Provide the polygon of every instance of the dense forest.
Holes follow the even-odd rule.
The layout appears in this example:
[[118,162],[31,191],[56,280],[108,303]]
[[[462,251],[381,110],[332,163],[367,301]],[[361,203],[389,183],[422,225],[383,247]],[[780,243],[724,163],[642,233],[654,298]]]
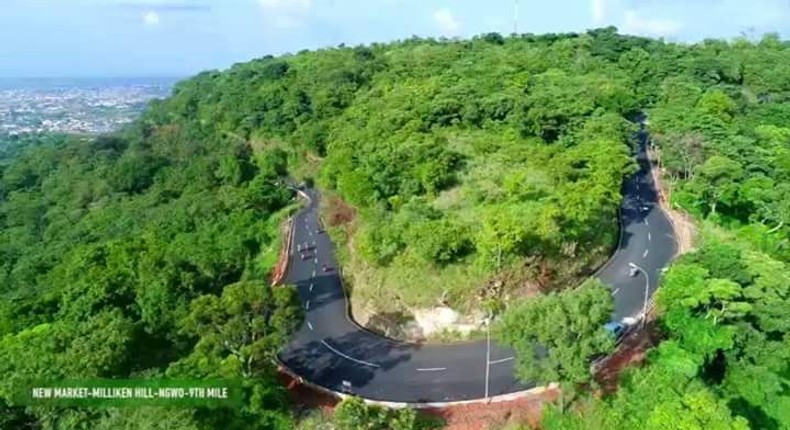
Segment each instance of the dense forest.
[[[459,41],[421,39],[265,57],[221,71],[207,71],[178,84],[169,98],[152,104],[138,121],[116,134],[91,139],[63,136],[29,136],[0,143],[0,373],[0,428],[82,429],[151,428],[185,429],[290,428],[296,425],[282,388],[275,381],[271,358],[300,318],[291,288],[271,290],[265,285],[281,242],[280,223],[296,207],[291,192],[279,185],[286,176],[312,178],[325,194],[351,214],[331,229],[360,301],[387,312],[445,303],[462,310],[504,311],[502,337],[527,352],[536,341],[566,352],[548,363],[519,357],[519,374],[533,380],[591,384],[583,357],[613,348],[599,328],[610,306],[598,285],[552,293],[579,281],[607,256],[617,235],[616,216],[623,176],[636,169],[630,155],[633,115],[644,110],[674,206],[696,217],[700,232],[696,251],[682,256],[666,274],[657,298],[658,323],[666,339],[650,353],[645,365],[626,373],[618,393],[603,397],[579,397],[548,411],[543,426],[553,429],[703,429],[790,429],[790,316],[790,104],[790,45],[769,34],[758,42],[710,40],[688,46],[621,34],[611,27],[578,34],[500,36],[496,33]],[[236,377],[245,383],[245,406],[237,411],[27,408],[10,403],[11,394],[32,377]],[[337,428],[384,428],[391,419],[404,429],[418,426],[411,414],[372,413],[352,402],[336,424]],[[523,338],[523,326],[545,328],[557,316],[568,323],[545,336]],[[549,296],[517,300],[513,297],[545,291]],[[360,423],[358,418],[376,415],[375,422]],[[589,311],[580,318],[573,305]]]
[[790,429],[790,205],[790,52],[790,44],[770,35],[758,43],[709,41],[686,48],[667,46],[642,57],[644,73],[671,59],[686,66],[661,80],[646,80],[659,90],[648,110],[656,160],[664,170],[673,206],[695,216],[699,232],[695,251],[680,257],[664,275],[657,297],[658,322],[664,340],[649,353],[646,366],[625,373],[617,393],[601,399],[586,399],[570,411],[550,410],[543,425],[547,429]]
[[[290,192],[274,184],[285,168],[285,159],[275,152],[253,152],[241,141],[190,137],[188,128],[175,124],[159,130],[129,130],[116,136],[83,139],[65,136],[35,136],[5,141],[0,167],[0,369],[0,428],[80,429],[161,428],[173,429],[260,428],[293,428],[284,391],[276,381],[272,357],[300,319],[292,288],[270,290],[265,276],[277,259],[280,243],[279,223],[292,205]],[[243,408],[210,412],[173,409],[67,409],[42,406],[25,408],[8,404],[34,381],[94,377],[131,378],[218,378],[241,381],[245,403]]]
[[633,126],[625,119],[643,104],[632,96],[635,79],[615,61],[620,51],[592,51],[598,43],[622,44],[605,49],[621,50],[656,43],[645,39],[619,37],[610,29],[575,37],[546,36],[505,39],[495,34],[460,42],[413,39],[385,45],[330,49],[277,58],[266,58],[235,66],[225,72],[206,72],[177,86],[171,98],[151,108],[142,123],[157,128],[176,120],[189,122],[191,129],[203,136],[231,135],[250,142],[253,147],[278,147],[287,153],[293,174],[315,177],[317,183],[351,205],[355,215],[332,231],[341,244],[344,269],[354,287],[355,309],[370,308],[380,313],[409,315],[413,309],[445,304],[462,311],[478,310],[481,296],[491,308],[501,307],[501,298],[520,290],[554,289],[574,283],[607,257],[617,237],[616,217],[622,175],[634,167],[627,140]]

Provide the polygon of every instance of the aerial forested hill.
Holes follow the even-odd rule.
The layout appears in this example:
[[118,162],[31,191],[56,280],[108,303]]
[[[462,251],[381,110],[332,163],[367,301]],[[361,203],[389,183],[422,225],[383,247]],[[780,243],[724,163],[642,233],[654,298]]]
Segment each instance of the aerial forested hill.
[[[355,289],[354,304],[383,313],[398,314],[443,303],[464,311],[479,309],[481,298],[487,307],[500,308],[501,298],[539,289],[550,290],[574,284],[605,258],[616,237],[615,215],[622,176],[633,168],[628,151],[630,126],[624,119],[641,108],[648,108],[672,178],[685,182],[676,199],[696,214],[731,215],[743,224],[759,214],[760,220],[780,229],[782,189],[735,204],[699,202],[697,196],[709,199],[719,180],[715,157],[707,172],[686,183],[696,165],[719,152],[731,155],[751,145],[744,139],[765,140],[770,129],[754,132],[762,115],[770,115],[773,126],[781,126],[787,85],[783,43],[770,36],[760,43],[708,41],[690,47],[619,35],[612,28],[574,34],[503,38],[496,33],[458,42],[413,39],[395,43],[307,52],[236,65],[226,72],[206,72],[177,86],[172,98],[152,108],[143,122],[150,128],[180,122],[200,139],[242,139],[254,147],[279,148],[287,153],[292,173],[316,176],[319,184],[353,206],[356,217],[333,232],[350,246],[341,248],[343,263]],[[750,189],[770,188],[777,180],[768,175],[748,182]],[[734,122],[736,113],[749,118]],[[703,134],[716,138],[704,144]],[[679,151],[689,141],[692,149]]]
[[654,40],[617,36],[610,28],[581,35],[528,36],[508,39],[492,34],[466,41],[453,42],[415,39],[384,45],[331,49],[277,58],[266,58],[235,66],[225,72],[206,72],[177,86],[172,98],[150,109],[142,124],[152,127],[181,122],[200,138],[211,139],[233,136],[254,146],[282,148],[295,172],[316,177],[318,184],[352,205],[357,217],[334,232],[349,239],[350,248],[343,247],[345,268],[355,287],[355,300],[380,312],[396,313],[443,302],[462,310],[480,309],[480,296],[491,306],[501,305],[501,298],[515,290],[559,287],[572,283],[606,257],[616,237],[616,213],[622,176],[633,167],[627,140],[632,126],[625,120],[658,91],[657,87],[641,88],[640,78],[621,63],[639,62],[639,54],[659,45]]
[[221,71],[204,72],[177,85],[170,98],[152,104],[141,119],[120,133],[91,140],[52,136],[0,146],[0,364],[3,400],[27,378],[152,376],[239,377],[249,381],[246,408],[235,412],[58,410],[0,406],[0,428],[130,428],[157,424],[170,428],[287,428],[293,425],[268,361],[298,319],[288,288],[272,291],[263,285],[279,245],[278,225],[290,208],[292,194],[276,185],[284,176],[311,177],[331,197],[327,213],[343,212],[333,234],[346,242],[340,250],[358,296],[381,312],[402,312],[443,302],[462,310],[501,309],[507,298],[536,289],[550,290],[573,284],[605,258],[616,236],[616,213],[622,176],[635,169],[629,152],[632,114],[646,109],[676,205],[702,220],[701,248],[670,270],[658,302],[668,340],[651,357],[650,364],[630,377],[620,396],[584,404],[589,414],[553,413],[545,425],[555,428],[657,428],[679,415],[690,416],[687,428],[745,428],[787,427],[788,320],[781,310],[790,310],[788,188],[790,181],[790,47],[772,35],[757,43],[709,41],[689,46],[619,35],[611,27],[578,34],[506,37],[492,34],[462,41],[410,40],[262,58]]

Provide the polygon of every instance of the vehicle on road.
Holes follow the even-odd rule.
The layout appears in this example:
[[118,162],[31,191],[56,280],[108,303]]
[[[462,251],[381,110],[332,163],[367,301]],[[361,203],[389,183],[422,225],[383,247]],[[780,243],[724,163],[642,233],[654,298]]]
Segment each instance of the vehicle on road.
[[301,254],[301,260],[306,260],[312,257],[310,254],[303,253],[305,254]]
[[332,267],[328,266],[324,264],[323,266],[322,264],[322,271],[324,272],[328,272],[332,270]]
[[629,270],[629,276],[631,277],[635,277],[638,273],[638,268],[634,266],[631,266]]
[[[631,325],[632,318],[627,318],[620,322],[612,321],[604,325],[604,329],[613,337],[615,344],[619,344],[628,332]],[[591,359],[591,372],[596,373],[600,366],[611,356],[602,353],[594,355]]]
[[321,234],[325,232],[325,230],[323,229],[317,229],[316,232],[316,234]]
[[614,338],[616,342],[620,341],[628,331],[628,326],[621,322],[610,322],[606,324],[605,323],[604,327]]

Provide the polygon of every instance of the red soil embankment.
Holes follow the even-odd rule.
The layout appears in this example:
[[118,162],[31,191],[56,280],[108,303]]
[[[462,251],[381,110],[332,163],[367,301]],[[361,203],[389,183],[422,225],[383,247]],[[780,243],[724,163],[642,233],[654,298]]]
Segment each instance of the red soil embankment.
[[284,244],[281,248],[280,255],[277,264],[276,264],[271,276],[271,285],[277,285],[280,283],[287,272],[287,268],[292,240],[292,227],[291,229],[292,219],[288,219],[286,225],[287,231],[285,235]]

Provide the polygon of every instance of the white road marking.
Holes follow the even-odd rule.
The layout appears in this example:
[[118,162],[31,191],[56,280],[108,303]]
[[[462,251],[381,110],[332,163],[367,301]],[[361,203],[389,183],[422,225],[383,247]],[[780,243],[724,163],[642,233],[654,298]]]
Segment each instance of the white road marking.
[[645,225],[649,226],[649,222],[648,219],[644,219],[644,221]]
[[615,289],[611,295],[613,296],[617,294],[619,292],[620,288],[616,288],[618,289]]
[[652,240],[652,236],[650,232],[648,232],[648,241],[651,241]]
[[312,331],[314,330],[313,326],[309,320],[307,323],[307,324],[310,330]]
[[308,232],[309,236],[312,236],[313,235],[312,230],[309,230]]
[[649,253],[649,249],[646,249],[643,254],[643,258],[646,258],[647,257]]
[[515,357],[510,357],[506,358],[492,361],[489,362],[489,365],[498,364],[510,361],[515,359]]
[[315,284],[311,283],[309,289],[310,292],[312,292],[314,287],[314,285]]
[[310,304],[310,300],[308,300],[305,305],[305,309],[308,310],[309,310]]
[[372,367],[379,368],[380,366],[374,363],[370,363],[362,360],[359,360],[344,354],[331,346],[326,341],[322,340],[321,343],[333,352],[338,355],[351,361],[364,365]]
[[443,371],[447,369],[443,367],[439,368],[418,368],[415,370],[420,371]]
[[316,276],[316,272],[315,269],[312,273],[312,277],[315,277]]
[[318,264],[318,258],[316,257],[314,261],[315,261],[315,264]]

